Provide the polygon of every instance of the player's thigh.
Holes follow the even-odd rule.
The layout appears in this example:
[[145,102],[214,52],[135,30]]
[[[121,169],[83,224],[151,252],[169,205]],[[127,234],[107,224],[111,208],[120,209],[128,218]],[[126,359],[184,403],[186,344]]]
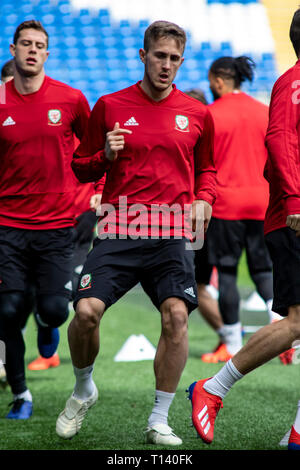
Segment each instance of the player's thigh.
[[74,247],[74,228],[62,228],[64,229],[40,230],[36,234],[32,248],[34,256],[34,270],[35,272],[34,279],[36,286],[36,293],[38,297],[53,295],[70,299],[72,292],[72,278]]
[[28,280],[32,267],[29,247],[30,231],[8,227],[0,226],[0,293],[15,291],[25,291]]
[[235,220],[228,220],[212,218],[207,235],[208,253],[208,260],[211,265],[216,266],[232,267],[237,265],[241,256],[245,243],[245,226],[243,221]]
[[94,241],[93,248],[89,253],[81,273],[77,290],[74,299],[74,305],[76,308],[78,301],[84,298],[95,298],[104,302],[106,309],[117,301],[133,287],[139,282],[139,276],[140,240],[136,240],[126,239],[122,240],[118,239],[97,239]]
[[208,246],[207,241],[205,241],[203,247],[199,250],[195,250],[195,278],[197,283],[200,284],[208,285],[210,281],[212,273],[213,266],[209,263],[208,258]]
[[141,282],[143,288],[150,298],[159,311],[163,302],[170,298],[180,299],[184,301],[189,313],[198,306],[197,291],[197,286],[195,278],[194,252],[191,248],[191,245],[187,239],[162,239],[160,240],[150,240],[149,247],[150,248],[144,260],[144,265],[143,274]]
[[264,222],[256,220],[249,220],[245,222],[247,227],[246,232],[245,243],[247,262],[249,269],[250,273],[265,271],[272,271],[272,262],[269,251],[266,244],[264,234]]
[[284,317],[288,314],[288,308],[293,305],[300,305],[300,238],[296,236],[296,232],[289,228],[284,228],[268,233],[265,238],[271,257],[273,264],[273,286],[274,292],[273,305],[272,309]]

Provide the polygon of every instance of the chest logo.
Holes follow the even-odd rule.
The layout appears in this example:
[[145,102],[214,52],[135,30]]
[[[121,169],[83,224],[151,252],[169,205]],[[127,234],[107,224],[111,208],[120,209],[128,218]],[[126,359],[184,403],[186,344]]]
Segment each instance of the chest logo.
[[131,117],[131,118],[127,120],[124,124],[124,126],[138,126],[139,124],[134,117]]
[[61,115],[61,111],[57,109],[52,109],[48,111],[48,125],[60,125],[62,124]]
[[189,132],[189,118],[183,115],[176,115],[175,120],[175,129],[181,131],[185,132]]
[[9,116],[9,118],[8,116],[2,124],[2,126],[7,126],[14,125],[16,124],[14,120],[13,120],[11,116]]

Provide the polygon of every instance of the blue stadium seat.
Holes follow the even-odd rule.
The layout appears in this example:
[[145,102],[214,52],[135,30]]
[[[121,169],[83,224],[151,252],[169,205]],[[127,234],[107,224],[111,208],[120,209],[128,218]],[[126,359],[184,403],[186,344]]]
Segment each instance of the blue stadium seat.
[[[46,69],[50,75],[83,90],[92,104],[103,94],[128,86],[143,77],[143,66],[139,58],[138,51],[143,45],[144,32],[150,22],[148,18],[142,18],[134,22],[128,19],[116,20],[109,8],[102,8],[98,11],[85,9],[75,10],[69,0],[19,0],[15,3],[11,0],[1,0],[0,14],[0,58],[3,63],[10,58],[9,49],[16,27],[21,21],[34,18],[42,21],[50,35],[50,56],[46,64]],[[201,87],[209,93],[207,73],[212,62],[215,58],[226,55],[233,55],[234,45],[229,41],[222,41],[222,35],[218,34],[217,41],[213,35],[202,36],[197,46],[192,40],[191,31],[187,28],[188,41],[185,53],[185,60],[175,81],[179,88]],[[257,68],[254,83],[245,83],[245,89],[255,94],[270,91],[277,76],[277,69],[274,54],[267,52],[256,56]],[[242,6],[257,2],[257,0],[203,0],[206,8],[214,8],[227,9],[227,5],[232,4],[232,10],[237,3],[235,12],[242,10]]]
[[109,10],[107,9],[100,9],[98,13],[98,15],[96,19],[100,26],[110,26],[111,23]]

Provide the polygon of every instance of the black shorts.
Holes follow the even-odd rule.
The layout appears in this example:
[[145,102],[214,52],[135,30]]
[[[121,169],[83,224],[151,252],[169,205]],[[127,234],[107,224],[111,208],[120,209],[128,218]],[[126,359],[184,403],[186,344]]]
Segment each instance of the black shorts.
[[52,295],[60,295],[71,299],[72,289],[72,268],[74,245],[74,228],[68,228],[41,230],[22,229],[0,226],[0,293],[12,291],[25,291],[32,282],[35,287],[37,296],[49,294]]
[[287,316],[288,312],[288,307],[300,304],[300,238],[296,237],[296,232],[288,227],[269,232],[265,238],[273,263],[273,282],[274,296],[272,309],[277,313],[283,316]]
[[232,267],[237,266],[243,250],[246,250],[247,263],[250,273],[254,273],[260,271],[272,271],[272,262],[264,238],[264,231],[263,233],[264,222],[256,220],[228,220],[212,218],[210,224],[207,238],[209,254],[209,263],[218,267]]
[[186,246],[189,242],[185,239],[136,239],[107,239],[101,240],[97,238],[84,266],[74,301],[74,309],[79,299],[94,297],[100,299],[105,303],[106,309],[114,303],[139,282],[158,310],[163,301],[170,297],[182,298],[186,302],[189,312],[196,308],[198,304],[194,268],[194,250],[186,250]]
[[208,285],[210,282],[213,266],[209,263],[208,258],[208,245],[206,239],[203,246],[200,250],[195,250],[195,274],[196,282],[199,284],[203,284]]

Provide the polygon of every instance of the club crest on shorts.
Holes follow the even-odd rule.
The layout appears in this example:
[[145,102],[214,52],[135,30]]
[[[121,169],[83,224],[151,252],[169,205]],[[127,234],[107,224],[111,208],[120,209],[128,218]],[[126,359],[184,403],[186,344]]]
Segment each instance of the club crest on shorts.
[[48,111],[48,125],[61,125],[62,123],[62,119],[61,121],[62,116],[61,115],[61,111],[58,109],[51,109],[49,110]]
[[189,132],[189,118],[183,115],[176,115],[175,120],[175,129],[178,130],[185,132]]
[[79,290],[83,290],[86,289],[91,288],[91,281],[92,277],[91,274],[86,274],[81,277]]

